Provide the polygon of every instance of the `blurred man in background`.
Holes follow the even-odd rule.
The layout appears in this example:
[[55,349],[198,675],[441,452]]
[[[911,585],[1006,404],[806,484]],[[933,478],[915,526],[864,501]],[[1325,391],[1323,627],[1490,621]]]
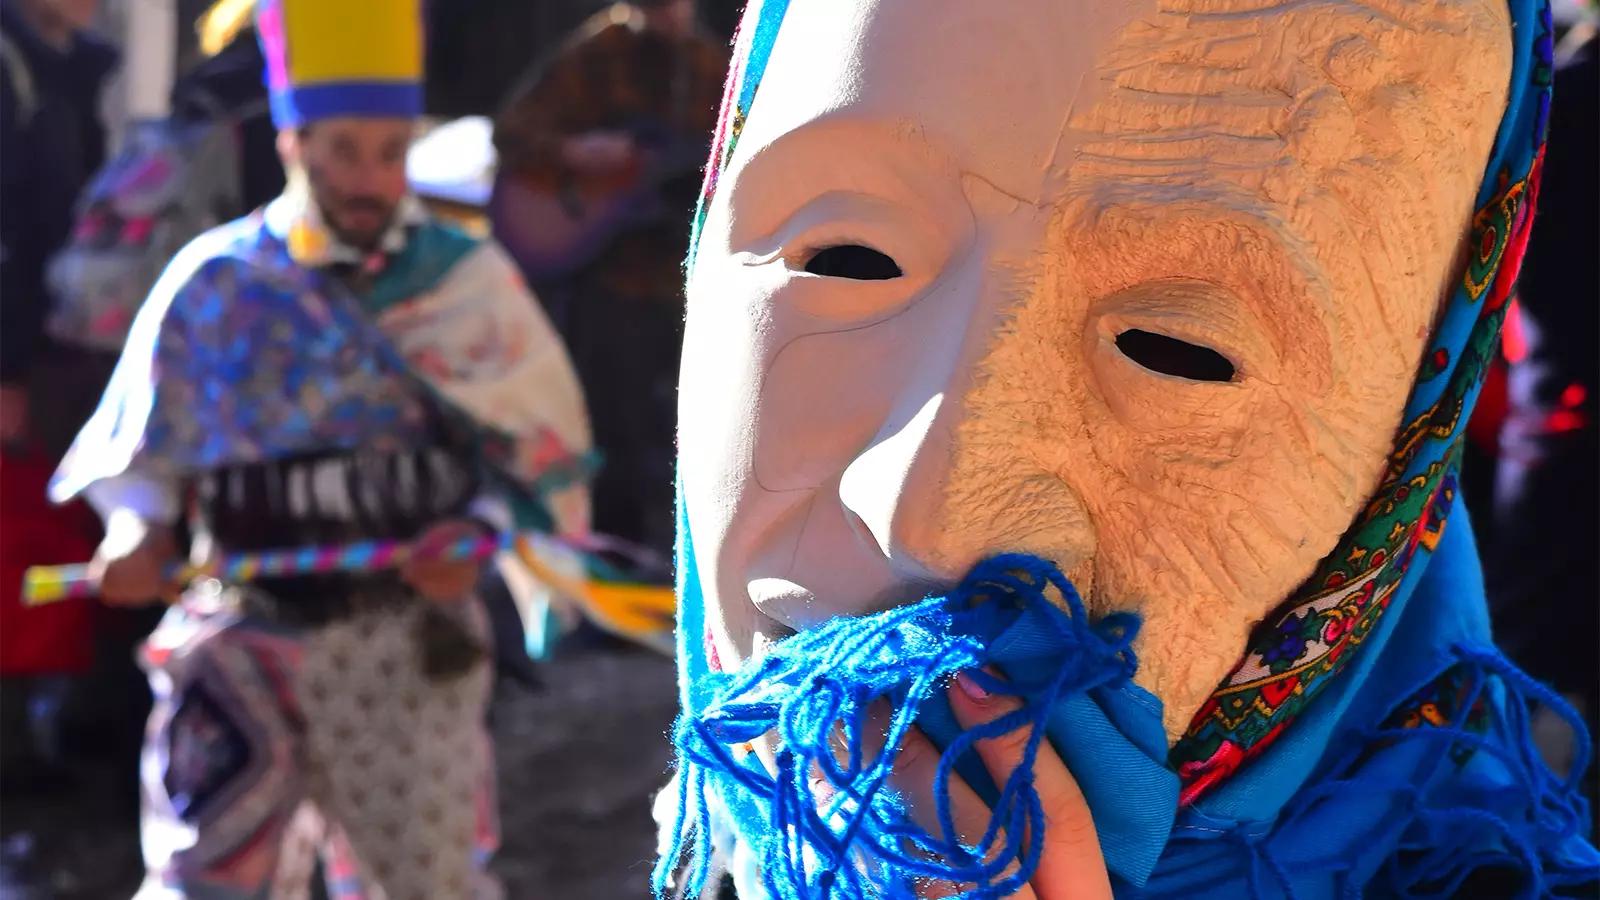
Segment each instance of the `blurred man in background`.
[[[484,865],[497,842],[491,749],[484,722],[489,680],[476,560],[437,559],[439,548],[539,524],[570,535],[587,530],[582,458],[590,442],[581,393],[559,342],[503,250],[432,220],[408,188],[405,158],[422,104],[421,0],[263,0],[257,18],[288,186],[259,212],[203,233],[174,257],[138,314],[107,396],[64,459],[51,488],[57,501],[85,493],[108,524],[92,569],[107,604],[173,603],[142,652],[156,698],[143,765],[145,897],[222,899],[301,895],[320,851],[336,896],[463,899],[497,893]],[[278,548],[392,542],[420,545],[422,556],[397,570],[288,572],[199,580],[184,594],[171,573],[183,554],[178,523],[189,523],[192,560]]]

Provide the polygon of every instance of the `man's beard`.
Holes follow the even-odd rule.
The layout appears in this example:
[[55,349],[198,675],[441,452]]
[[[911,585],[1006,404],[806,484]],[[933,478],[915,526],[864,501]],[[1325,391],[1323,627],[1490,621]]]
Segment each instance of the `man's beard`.
[[395,215],[397,205],[379,197],[368,195],[348,194],[331,187],[315,165],[307,165],[306,170],[313,201],[317,204],[325,225],[341,242],[364,252],[377,250]]

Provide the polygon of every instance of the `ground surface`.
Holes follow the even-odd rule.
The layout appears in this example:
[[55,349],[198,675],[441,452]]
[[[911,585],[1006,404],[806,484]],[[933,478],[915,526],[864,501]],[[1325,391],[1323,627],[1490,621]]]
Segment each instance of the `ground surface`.
[[[663,782],[671,754],[665,736],[677,704],[672,661],[645,651],[588,651],[560,657],[541,668],[546,685],[540,693],[507,684],[496,707],[495,726],[500,765],[503,849],[497,865],[511,900],[618,900],[647,897],[654,838],[648,798]],[[125,900],[137,886],[140,868],[137,839],[125,817],[112,814],[118,778],[114,772],[91,768],[82,773],[86,783],[73,799],[48,803],[8,802],[0,813],[0,833],[14,852],[23,841],[33,840],[53,885],[44,891],[24,892],[0,874],[0,900]]]

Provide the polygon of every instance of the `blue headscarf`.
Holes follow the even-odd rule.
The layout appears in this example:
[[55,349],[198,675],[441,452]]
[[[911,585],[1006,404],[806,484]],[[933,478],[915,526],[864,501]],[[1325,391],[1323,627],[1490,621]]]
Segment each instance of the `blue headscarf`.
[[[678,573],[681,716],[675,732],[680,767],[656,885],[662,891],[684,859],[691,892],[705,882],[715,858],[732,867],[744,898],[911,897],[911,878],[921,875],[968,885],[971,897],[1006,897],[1037,865],[1043,814],[1026,764],[1004,785],[993,784],[969,748],[975,740],[1035,723],[1067,764],[1088,801],[1118,897],[1245,898],[1446,897],[1484,888],[1484,878],[1504,877],[1493,896],[1540,897],[1600,881],[1600,856],[1585,838],[1589,813],[1576,788],[1590,757],[1587,733],[1567,704],[1517,670],[1492,646],[1477,548],[1456,487],[1464,429],[1493,356],[1533,215],[1550,98],[1551,30],[1547,0],[1509,0],[1515,44],[1509,99],[1475,207],[1467,268],[1442,314],[1415,383],[1382,485],[1317,573],[1253,636],[1239,667],[1219,686],[1175,747],[1167,748],[1159,700],[1133,684],[1135,619],[1122,613],[1091,623],[1069,582],[1047,561],[1010,555],[981,563],[951,595],[868,618],[838,619],[778,643],[744,672],[723,674],[707,646],[704,602],[680,492]],[[959,773],[990,805],[995,815],[976,852],[955,842],[947,808],[940,835],[911,825],[884,784],[893,754],[865,754],[866,707],[882,697],[896,710],[887,746],[914,724],[945,749],[940,778]],[[757,0],[746,10],[696,227],[733,152],[789,1]],[[1009,678],[987,686],[1026,698],[1022,712],[963,734],[942,696],[947,676],[982,665],[997,665]],[[1558,779],[1529,740],[1530,703],[1551,707],[1574,725],[1578,747],[1572,774]],[[779,736],[775,774],[757,760],[747,743],[770,731]],[[829,781],[829,798],[815,796],[818,771]]]

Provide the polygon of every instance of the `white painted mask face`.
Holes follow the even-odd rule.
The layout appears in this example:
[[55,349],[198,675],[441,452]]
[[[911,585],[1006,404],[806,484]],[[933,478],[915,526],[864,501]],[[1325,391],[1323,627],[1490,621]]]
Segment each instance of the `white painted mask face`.
[[1025,551],[1057,561],[1099,612],[1124,608],[1142,614],[1139,681],[1162,698],[1173,735],[1238,657],[1249,628],[1293,591],[1331,549],[1379,480],[1436,306],[1452,276],[1510,75],[1509,27],[1503,5],[1487,0],[1261,5],[1238,0],[1081,0],[808,0],[791,4],[734,156],[710,205],[692,279],[680,407],[681,478],[714,640],[725,663],[745,658],[758,643],[840,614],[857,614],[923,596],[994,552]]

